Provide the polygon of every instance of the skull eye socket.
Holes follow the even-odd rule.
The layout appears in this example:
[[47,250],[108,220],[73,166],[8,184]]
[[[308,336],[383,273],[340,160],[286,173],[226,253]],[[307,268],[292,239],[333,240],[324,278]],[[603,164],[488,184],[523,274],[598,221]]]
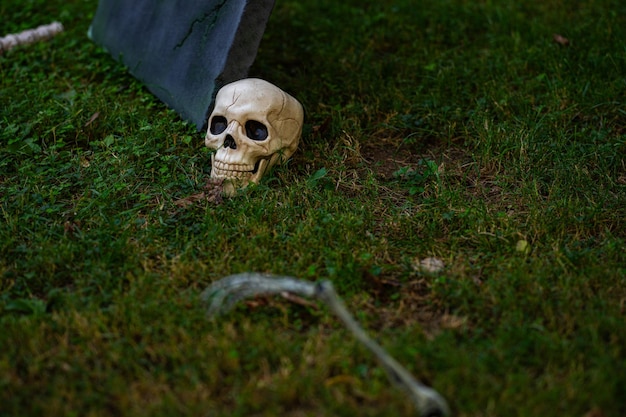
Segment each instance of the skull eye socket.
[[263,124],[257,121],[250,120],[245,123],[246,135],[251,139],[257,141],[262,141],[268,138],[268,131],[267,127]]
[[218,135],[222,133],[226,130],[227,126],[227,120],[225,117],[221,116],[215,116],[211,119],[210,126],[210,132],[214,135]]

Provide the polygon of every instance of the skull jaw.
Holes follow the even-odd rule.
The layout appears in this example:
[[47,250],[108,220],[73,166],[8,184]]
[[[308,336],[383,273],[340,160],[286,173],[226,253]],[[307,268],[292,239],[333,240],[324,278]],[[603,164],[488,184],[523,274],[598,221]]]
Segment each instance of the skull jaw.
[[231,197],[235,195],[239,189],[245,188],[252,183],[257,184],[265,173],[270,164],[271,159],[260,158],[255,165],[255,169],[251,171],[240,171],[216,168],[215,153],[211,157],[212,163],[211,178],[224,181],[222,183],[222,194],[228,197]]

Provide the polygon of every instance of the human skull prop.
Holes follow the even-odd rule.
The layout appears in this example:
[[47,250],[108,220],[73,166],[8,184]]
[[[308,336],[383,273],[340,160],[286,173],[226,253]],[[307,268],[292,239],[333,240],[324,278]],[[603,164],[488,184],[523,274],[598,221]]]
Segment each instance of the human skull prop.
[[293,97],[274,85],[261,79],[250,78],[237,81],[226,85],[219,90],[216,97],[214,109],[209,117],[205,145],[216,151],[212,156],[212,164],[211,177],[215,179],[223,179],[223,194],[234,195],[237,189],[245,187],[251,183],[258,183],[267,170],[277,163],[285,162],[297,149],[303,125],[303,109],[301,104]]

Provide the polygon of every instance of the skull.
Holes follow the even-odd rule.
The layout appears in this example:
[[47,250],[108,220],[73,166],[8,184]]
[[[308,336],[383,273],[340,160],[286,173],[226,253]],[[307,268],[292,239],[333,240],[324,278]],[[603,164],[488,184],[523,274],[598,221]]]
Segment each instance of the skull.
[[238,81],[226,85],[217,92],[214,109],[209,118],[205,145],[216,151],[212,156],[211,178],[224,180],[224,194],[233,195],[237,189],[245,187],[251,183],[257,183],[271,166],[284,162],[296,151],[301,134],[303,122],[303,107],[296,99],[272,84],[263,80],[251,78]]

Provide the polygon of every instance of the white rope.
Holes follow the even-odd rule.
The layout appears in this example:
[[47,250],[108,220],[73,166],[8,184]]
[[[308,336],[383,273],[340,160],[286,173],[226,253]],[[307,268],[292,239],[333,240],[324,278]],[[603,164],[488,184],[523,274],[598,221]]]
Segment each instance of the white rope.
[[9,34],[0,38],[0,54],[17,46],[30,44],[36,42],[49,39],[56,35],[64,30],[63,25],[58,22],[54,22],[47,25],[43,25],[36,28],[23,31],[19,33]]
[[413,401],[420,415],[429,417],[446,416],[450,414],[449,408],[444,398],[434,390],[424,385],[414,377],[379,345],[365,333],[348,311],[340,297],[336,293],[330,281],[322,281],[314,283],[289,277],[277,276],[255,273],[243,273],[229,276],[215,282],[202,293],[201,297],[204,302],[209,304],[207,311],[209,317],[225,313],[233,308],[238,301],[259,295],[276,294],[283,292],[295,293],[301,296],[318,299],[326,304],[340,319],[359,341],[365,345],[377,358],[387,373],[390,380],[404,390]]

